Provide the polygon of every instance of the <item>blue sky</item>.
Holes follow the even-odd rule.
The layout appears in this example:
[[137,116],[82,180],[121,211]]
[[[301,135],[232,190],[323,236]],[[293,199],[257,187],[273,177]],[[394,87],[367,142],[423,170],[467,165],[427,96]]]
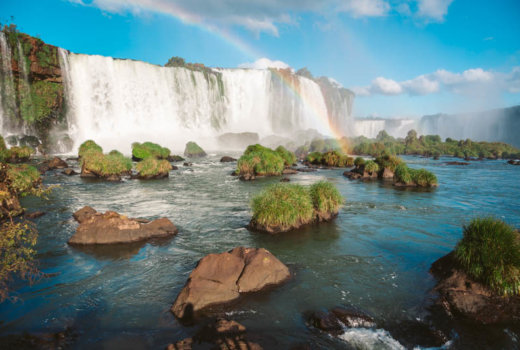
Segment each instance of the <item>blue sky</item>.
[[329,76],[356,92],[355,116],[409,117],[440,112],[451,113],[509,106],[520,104],[520,0],[486,1],[480,0],[284,0],[4,0],[0,2],[0,22],[17,24],[22,31],[74,52],[135,59],[163,65],[170,56],[182,56],[188,61],[219,67],[235,67],[248,63],[255,68],[255,61],[263,57],[284,62],[295,69],[306,67],[316,76]]

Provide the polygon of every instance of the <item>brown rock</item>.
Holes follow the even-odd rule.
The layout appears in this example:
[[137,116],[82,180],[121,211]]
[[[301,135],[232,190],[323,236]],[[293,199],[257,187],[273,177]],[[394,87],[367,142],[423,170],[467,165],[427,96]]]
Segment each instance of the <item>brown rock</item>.
[[488,324],[518,322],[520,319],[520,296],[506,297],[498,295],[483,285],[470,278],[461,268],[452,252],[434,262],[431,267],[430,272],[439,280],[434,289],[439,295],[438,303],[449,313],[461,316],[483,324]]
[[178,318],[190,318],[197,312],[210,306],[229,302],[238,298],[241,293],[258,291],[270,285],[280,284],[290,276],[288,268],[265,249],[237,247],[231,251],[218,254],[210,254],[200,260],[190,275],[184,287],[175,300],[171,310]]
[[233,162],[237,160],[238,159],[236,159],[232,157],[227,156],[223,156],[220,160],[220,162]]
[[161,218],[145,224],[133,219],[128,218],[112,211],[108,211],[104,214],[98,213],[90,207],[86,207],[73,214],[75,219],[80,223],[75,233],[69,240],[68,244],[102,244],[125,243],[135,242],[151,238],[168,237],[176,234],[178,231],[171,221],[166,218]]
[[38,211],[34,212],[25,214],[25,218],[32,219],[40,217],[46,214],[46,213],[41,211]]
[[391,169],[387,168],[384,168],[382,173],[381,176],[384,179],[393,179],[394,175],[394,173]]
[[78,173],[72,169],[68,168],[69,169],[64,169],[62,172],[62,174],[69,176],[77,175]]
[[48,162],[48,166],[50,170],[59,169],[68,168],[68,164],[63,160],[58,157],[55,157]]

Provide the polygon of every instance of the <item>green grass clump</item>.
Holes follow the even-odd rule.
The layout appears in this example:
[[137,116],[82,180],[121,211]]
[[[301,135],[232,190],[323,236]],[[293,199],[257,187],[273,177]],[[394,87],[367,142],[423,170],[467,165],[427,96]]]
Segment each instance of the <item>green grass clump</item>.
[[344,200],[337,188],[333,184],[329,182],[324,181],[320,181],[311,185],[309,189],[310,194],[313,205],[316,211],[323,213],[328,212],[337,213],[340,207]]
[[38,170],[34,167],[26,164],[17,165],[16,166],[10,165],[7,170],[7,179],[9,180],[10,186],[17,194],[22,195],[29,192],[40,180],[40,174]]
[[162,147],[160,145],[150,142],[138,143],[136,142],[132,144],[132,156],[137,159],[141,160],[149,157],[153,157],[159,159],[167,159],[171,152],[168,148]]
[[305,160],[312,164],[321,164],[322,162],[322,158],[323,156],[321,152],[312,152],[307,155]]
[[240,175],[255,175],[270,176],[281,175],[284,168],[285,161],[279,153],[269,148],[257,144],[248,146],[246,150],[237,162],[237,168],[236,173]]
[[253,198],[252,203],[253,221],[265,227],[278,227],[282,231],[308,223],[312,221],[314,214],[313,204],[308,190],[303,186],[295,184],[276,184],[269,187]]
[[140,176],[146,177],[155,176],[166,174],[172,169],[171,164],[166,160],[161,160],[151,157],[149,157],[137,163],[136,168]]
[[103,151],[102,147],[97,144],[92,140],[87,140],[81,144],[79,148],[78,155],[79,157],[83,157],[85,153],[89,152],[90,151],[95,151],[100,153],[104,152]]
[[283,159],[286,167],[291,166],[295,163],[296,163],[296,157],[294,153],[288,150],[284,147],[282,146],[280,146],[275,149],[275,150]]
[[365,165],[365,159],[361,157],[356,157],[354,161],[354,164],[356,167],[360,167]]
[[205,151],[196,143],[191,141],[186,144],[184,155],[187,157],[202,157],[206,156],[206,155]]
[[345,155],[337,150],[332,150],[324,153],[316,152],[312,152],[306,157],[306,161],[312,164],[318,165],[322,165],[330,167],[348,167],[354,165],[354,159]]
[[455,256],[465,271],[469,276],[482,283],[494,291],[505,296],[520,295],[520,240],[519,233],[502,221],[497,219],[488,217],[475,219],[468,225],[463,227],[463,237],[456,246],[455,251]]
[[377,173],[379,170],[379,165],[375,162],[372,160],[370,160],[365,163],[364,170],[369,173]]
[[412,183],[412,177],[410,173],[410,168],[404,163],[402,163],[397,166],[395,170],[394,177],[397,182],[405,184],[409,184]]
[[32,147],[26,146],[19,147],[15,146],[14,146],[9,149],[9,154],[8,152],[9,157],[13,160],[22,160],[29,159],[31,155],[35,153],[35,151]]
[[437,185],[437,180],[436,176],[432,173],[424,169],[420,169],[416,170],[414,169],[410,169],[411,173],[412,180],[416,185],[424,187],[429,187]]
[[95,149],[91,149],[86,151],[81,158],[81,164],[82,168],[95,174],[102,177],[106,177],[112,175],[120,175],[131,170],[132,166],[132,162],[130,158],[125,157],[119,152],[111,152],[111,154],[104,154]]
[[387,154],[385,154],[376,158],[375,161],[379,166],[381,170],[382,169],[387,168],[394,172],[398,165],[402,163],[402,159],[396,156]]

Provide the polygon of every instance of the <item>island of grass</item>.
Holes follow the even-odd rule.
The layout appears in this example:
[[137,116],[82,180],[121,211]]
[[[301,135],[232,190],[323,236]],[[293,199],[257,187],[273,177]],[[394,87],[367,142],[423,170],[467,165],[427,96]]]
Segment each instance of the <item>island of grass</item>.
[[274,150],[258,144],[248,146],[243,155],[238,159],[235,174],[244,180],[253,180],[259,176],[277,176],[282,175],[284,169],[290,167],[296,162],[296,158],[294,154],[286,149],[282,146],[280,146]]
[[363,180],[377,179],[392,180],[394,185],[398,187],[418,187],[429,188],[436,187],[438,183],[436,176],[432,173],[424,169],[414,169],[410,168],[403,162],[401,158],[391,155],[385,154],[378,157],[374,160],[366,160],[358,156],[354,161],[355,168],[350,171],[346,171],[343,175],[351,179],[365,179]]
[[130,158],[124,157],[121,152],[114,150],[107,154],[103,154],[102,148],[93,141],[92,140],[88,140],[81,145],[78,153],[80,158],[81,170],[81,177],[92,177],[104,179],[110,181],[120,181],[122,176],[131,174],[132,162]]
[[165,147],[161,147],[160,145],[150,142],[140,143],[136,142],[132,144],[132,160],[136,161],[140,161],[145,159],[151,157],[158,159],[168,159],[171,153],[169,149]]
[[253,215],[249,225],[249,228],[255,231],[265,232],[273,234],[290,231],[312,223],[327,221],[334,219],[338,214],[339,209],[344,200],[340,193],[334,185],[328,182],[320,181],[308,187],[296,184],[276,184],[270,186],[252,199],[252,207]]
[[169,161],[162,159],[157,159],[153,157],[149,157],[137,163],[136,169],[138,173],[136,177],[143,180],[154,179],[158,179],[165,178],[169,176],[169,171],[173,168]]
[[463,237],[452,252],[433,263],[431,270],[432,274],[439,280],[435,288],[439,295],[439,303],[451,314],[462,316],[478,322],[486,324],[518,321],[520,314],[520,236],[519,232],[509,225],[498,219],[489,217],[473,219],[468,225],[463,227]]
[[0,162],[16,163],[27,162],[30,158],[35,152],[35,150],[28,146],[23,146],[19,147],[17,146],[12,146],[9,150],[5,143],[4,139],[0,134]]
[[329,167],[336,167],[340,168],[351,167],[354,165],[354,159],[344,154],[338,150],[331,150],[323,153],[315,151],[307,155],[304,162],[308,165],[313,165]]
[[205,151],[196,143],[192,141],[191,141],[186,144],[186,145],[184,153],[184,156],[190,158],[197,158],[204,157],[207,155]]

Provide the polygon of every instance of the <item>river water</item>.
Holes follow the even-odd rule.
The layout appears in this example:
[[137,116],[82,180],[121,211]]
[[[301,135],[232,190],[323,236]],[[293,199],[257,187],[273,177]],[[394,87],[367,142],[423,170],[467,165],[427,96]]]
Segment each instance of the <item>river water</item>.
[[[47,201],[25,198],[22,204],[30,211],[43,210],[48,214],[35,220],[39,231],[38,252],[39,268],[48,275],[30,286],[22,282],[15,284],[15,295],[20,300],[0,303],[0,335],[59,331],[71,326],[76,335],[72,348],[137,349],[145,348],[162,349],[168,344],[193,335],[197,328],[180,324],[169,311],[172,304],[198,260],[207,254],[222,252],[237,246],[265,247],[289,267],[294,277],[282,286],[257,296],[246,296],[228,310],[229,317],[245,325],[253,338],[266,348],[287,348],[306,343],[313,349],[347,348],[362,349],[397,349],[429,346],[413,327],[405,328],[406,322],[423,322],[445,334],[446,342],[441,348],[517,348],[520,330],[512,325],[489,327],[478,327],[438,316],[430,308],[435,281],[428,272],[430,265],[437,259],[452,250],[462,234],[462,225],[477,216],[492,215],[520,227],[520,169],[503,161],[476,161],[467,166],[444,165],[452,158],[431,159],[404,157],[411,167],[423,167],[437,174],[440,186],[432,191],[401,190],[379,182],[363,182],[351,181],[342,176],[343,170],[322,170],[290,176],[293,183],[310,184],[319,180],[328,180],[335,184],[347,200],[336,221],[282,235],[273,236],[250,232],[245,228],[250,218],[249,201],[253,195],[281,178],[267,178],[245,183],[229,175],[236,163],[219,163],[220,154],[213,154],[189,167],[179,166],[179,170],[172,171],[169,179],[152,181],[127,180],[121,183],[100,182],[48,172],[44,177],[44,184],[60,184]],[[71,213],[87,204],[100,211],[113,210],[131,217],[155,218],[168,216],[180,230],[173,239],[137,244],[80,249],[66,245],[77,226]],[[307,311],[328,309],[340,305],[355,307],[374,317],[378,327],[371,329],[346,329],[344,335],[333,337],[307,326],[304,315]]]

